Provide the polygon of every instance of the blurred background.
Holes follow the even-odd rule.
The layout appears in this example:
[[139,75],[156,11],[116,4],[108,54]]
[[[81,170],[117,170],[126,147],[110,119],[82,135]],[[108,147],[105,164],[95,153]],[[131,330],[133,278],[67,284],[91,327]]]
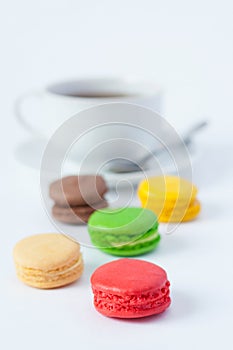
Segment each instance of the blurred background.
[[1,128],[1,158],[7,160],[8,165],[17,145],[31,136],[16,122],[13,110],[14,102],[18,96],[28,91],[40,89],[51,83],[68,79],[95,77],[125,77],[153,81],[163,92],[162,115],[179,131],[185,130],[196,121],[206,119],[210,122],[207,132],[200,133],[197,141],[207,143],[208,159],[214,159],[213,173],[219,172],[226,160],[217,157],[220,164],[216,165],[216,153],[223,154],[226,149],[232,149],[231,135],[233,128],[232,118],[233,112],[232,98],[233,84],[233,31],[232,14],[233,6],[231,0],[215,1],[153,0],[135,1],[127,0],[109,1],[105,0],[93,1],[65,0],[35,2],[24,0],[20,2],[10,0],[2,6],[0,15],[1,61],[1,120],[3,124]]
[[218,127],[226,131],[231,124],[232,106],[231,102],[233,85],[232,4],[230,0],[217,1],[153,0],[120,0],[116,1],[98,0],[65,0],[32,2],[28,0],[16,1],[9,0],[1,8],[1,76],[2,102],[4,118],[12,119],[12,103],[18,95],[33,88],[40,88],[49,83],[69,78],[96,76],[124,76],[148,78],[164,89],[164,108],[163,115],[174,124],[182,125],[190,120],[206,116],[218,123]]
[[[174,306],[168,319],[164,318],[157,324],[161,337],[158,344],[164,344],[169,329],[170,349],[174,341],[178,348],[203,348],[209,346],[213,349],[224,345],[229,348],[230,328],[232,321],[232,299],[233,283],[224,289],[223,281],[231,282],[232,270],[232,234],[228,231],[232,224],[233,128],[233,4],[231,0],[162,0],[116,0],[42,0],[38,1],[20,0],[9,0],[2,3],[0,14],[0,35],[1,51],[0,55],[1,127],[0,147],[1,165],[1,187],[3,247],[0,258],[5,269],[1,270],[2,280],[7,281],[2,288],[3,295],[1,310],[4,319],[6,342],[12,345],[9,349],[15,348],[14,341],[21,341],[25,349],[31,349],[31,340],[39,338],[37,324],[43,325],[41,333],[49,339],[48,344],[62,349],[67,345],[67,338],[73,344],[76,340],[76,315],[71,316],[76,298],[68,288],[70,303],[67,307],[67,298],[62,298],[58,290],[52,305],[50,294],[37,294],[38,298],[47,298],[47,305],[37,303],[37,314],[33,312],[36,303],[34,291],[25,288],[16,281],[11,255],[13,246],[17,240],[29,234],[55,230],[42,208],[39,186],[39,172],[34,172],[15,159],[15,151],[18,145],[29,138],[30,134],[20,127],[15,118],[13,109],[15,98],[32,89],[39,89],[51,83],[66,79],[97,77],[129,77],[153,81],[163,92],[163,103],[162,114],[178,131],[185,130],[196,121],[206,119],[210,122],[208,128],[197,136],[196,143],[198,158],[194,164],[194,182],[199,186],[203,212],[198,222],[178,228],[180,235],[165,239],[157,260],[168,269],[176,282],[174,289]],[[98,318],[86,323],[85,313],[90,304],[87,298],[82,307],[80,329],[85,329],[80,340],[84,341],[85,334],[93,334],[98,348],[103,349],[99,335],[102,329],[110,330],[110,336],[115,336],[115,344],[121,346],[118,331],[125,333],[122,339],[140,341],[143,324],[115,323],[103,320],[96,330]],[[154,336],[155,325],[148,322],[143,329],[145,338]],[[31,332],[25,347],[25,331],[28,327]],[[44,346],[43,341],[39,339],[36,349]],[[92,254],[100,264],[101,260],[93,250]],[[224,238],[219,247],[219,236],[223,234]],[[45,318],[44,313],[46,307],[50,310]],[[65,314],[64,321],[60,323],[60,316]],[[89,282],[86,276],[84,282],[86,288]],[[102,330],[102,338],[109,347]],[[35,323],[32,329],[30,316]],[[186,334],[186,343],[181,344]],[[221,277],[220,285],[216,275]],[[14,330],[16,337],[10,336]],[[191,274],[192,278],[186,283]],[[25,317],[21,320],[22,312]],[[211,272],[211,277],[206,277]]]

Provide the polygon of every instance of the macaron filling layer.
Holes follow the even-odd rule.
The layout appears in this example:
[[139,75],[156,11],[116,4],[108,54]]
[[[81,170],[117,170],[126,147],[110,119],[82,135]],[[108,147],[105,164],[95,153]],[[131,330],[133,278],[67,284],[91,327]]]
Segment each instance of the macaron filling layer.
[[108,232],[104,233],[100,230],[97,229],[93,230],[89,228],[90,236],[91,234],[91,239],[94,245],[100,248],[115,248],[113,247],[121,248],[132,246],[133,246],[151,241],[156,240],[160,237],[158,231],[158,223],[155,223],[153,227],[146,232],[142,232],[141,234],[121,234],[117,232]]
[[45,283],[57,281],[62,278],[68,278],[77,273],[77,271],[82,271],[83,267],[83,260],[81,254],[79,258],[79,259],[75,261],[70,264],[56,269],[48,270],[43,270],[32,268],[20,266],[20,265],[16,263],[17,273],[18,277],[26,281],[30,282],[34,281],[39,283],[40,282],[47,282]]
[[91,240],[94,246],[107,253],[118,256],[134,256],[146,253],[156,248],[157,245],[160,240],[160,236],[158,232],[158,222],[157,217],[153,211],[144,208],[136,207],[124,207],[122,208],[110,208],[97,211],[93,214],[91,216],[88,222],[88,229]]
[[120,312],[122,311],[127,312],[131,312],[135,313],[158,308],[162,306],[169,305],[170,303],[170,293],[169,288],[170,284],[168,280],[163,287],[155,292],[151,292],[139,295],[135,294],[131,295],[120,295],[103,292],[104,291],[99,291],[93,288],[94,298],[94,304],[97,309],[105,310],[109,312]]

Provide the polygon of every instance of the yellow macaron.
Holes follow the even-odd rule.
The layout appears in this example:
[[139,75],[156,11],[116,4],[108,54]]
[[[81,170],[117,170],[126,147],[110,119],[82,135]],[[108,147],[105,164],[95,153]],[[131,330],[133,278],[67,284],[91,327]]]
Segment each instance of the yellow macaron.
[[13,256],[16,268],[17,275],[20,280],[29,285],[38,288],[47,289],[59,287],[69,284],[77,280],[82,275],[83,269],[83,264],[82,255],[80,251],[80,245],[62,234],[50,233],[46,234],[37,234],[23,239],[16,244],[13,251]]
[[164,208],[160,213],[158,216],[158,221],[163,222],[184,222],[193,220],[199,213],[201,209],[201,205],[199,201],[200,200],[195,199],[188,207],[183,207],[171,209]]
[[187,180],[179,177],[166,175],[167,176],[161,176],[151,177],[142,181],[139,185],[138,190],[138,195],[143,207],[153,210],[156,214],[160,222],[175,222],[188,221],[194,219],[200,211],[200,202],[196,199],[197,191],[198,193],[197,187]]

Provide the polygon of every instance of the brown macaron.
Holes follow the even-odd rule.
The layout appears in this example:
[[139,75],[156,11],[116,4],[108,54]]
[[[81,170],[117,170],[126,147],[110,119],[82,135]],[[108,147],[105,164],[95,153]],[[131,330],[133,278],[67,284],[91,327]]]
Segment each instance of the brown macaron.
[[79,176],[68,176],[58,180],[54,182],[50,185],[50,196],[58,206],[63,207],[72,207],[88,205],[89,206],[94,203],[98,203],[103,199],[103,195],[107,192],[107,186],[102,176],[96,175],[81,175]]
[[62,222],[70,224],[82,224],[87,223],[90,216],[95,210],[101,209],[107,207],[108,205],[107,201],[103,199],[97,203],[90,206],[87,205],[85,206],[61,207],[55,204],[52,209],[52,214],[55,219]]

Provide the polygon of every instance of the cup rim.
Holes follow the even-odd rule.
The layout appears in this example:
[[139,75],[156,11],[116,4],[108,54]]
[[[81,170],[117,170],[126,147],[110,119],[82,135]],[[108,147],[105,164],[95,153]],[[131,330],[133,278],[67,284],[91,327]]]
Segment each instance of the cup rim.
[[[48,94],[62,98],[77,100],[87,101],[94,100],[92,101],[120,100],[139,99],[153,96],[157,95],[162,92],[158,87],[153,81],[142,79],[114,77],[87,77],[89,78],[66,79],[55,82],[47,85],[45,89]],[[75,96],[70,93],[69,90],[73,85],[80,85],[80,92],[82,87],[84,88],[83,93]],[[94,96],[94,91],[99,91],[99,94],[103,93],[108,91],[108,87],[111,88],[113,96],[110,92],[108,96]],[[68,86],[69,84],[68,92],[61,93],[63,89]],[[85,97],[85,89],[90,92],[91,90],[93,95],[89,96],[87,91]],[[113,90],[115,86],[116,90]],[[91,88],[90,90],[87,88]]]

